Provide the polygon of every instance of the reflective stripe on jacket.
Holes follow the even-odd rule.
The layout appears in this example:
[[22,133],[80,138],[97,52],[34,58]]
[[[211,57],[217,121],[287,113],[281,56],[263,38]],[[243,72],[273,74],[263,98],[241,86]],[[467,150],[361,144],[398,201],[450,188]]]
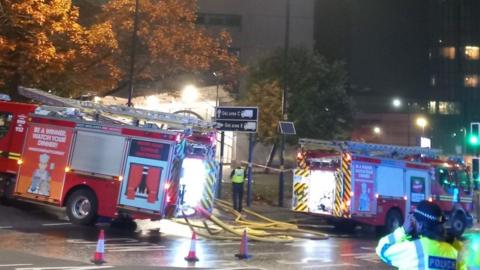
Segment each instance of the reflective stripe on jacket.
[[244,181],[245,170],[242,168],[238,168],[234,170],[234,173],[232,177],[232,182],[235,183],[243,183]]
[[406,234],[402,226],[390,234],[380,239],[379,243],[376,249],[377,254],[381,260],[390,265],[402,269],[415,270],[413,269],[424,270],[434,269],[449,270],[466,269],[464,263],[458,260],[458,252],[450,243],[435,240],[425,237],[421,237],[412,241]]

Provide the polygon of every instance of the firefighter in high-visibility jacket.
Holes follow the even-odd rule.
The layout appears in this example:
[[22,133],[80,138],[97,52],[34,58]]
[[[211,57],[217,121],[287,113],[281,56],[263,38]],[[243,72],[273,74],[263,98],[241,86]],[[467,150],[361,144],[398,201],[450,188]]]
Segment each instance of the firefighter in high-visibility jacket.
[[246,171],[243,167],[239,166],[238,166],[233,170],[232,171],[230,176],[232,183],[232,191],[233,207],[236,211],[241,212],[242,210],[243,195],[244,189],[244,181],[246,177]]
[[380,239],[376,252],[382,261],[399,269],[409,269],[407,270],[439,269],[448,270],[467,269],[464,263],[459,256],[459,251],[450,244],[444,241],[444,230],[443,225],[444,219],[442,211],[439,206],[431,202],[425,201],[421,201],[413,212],[408,215],[405,219],[404,225],[398,228],[392,233]]

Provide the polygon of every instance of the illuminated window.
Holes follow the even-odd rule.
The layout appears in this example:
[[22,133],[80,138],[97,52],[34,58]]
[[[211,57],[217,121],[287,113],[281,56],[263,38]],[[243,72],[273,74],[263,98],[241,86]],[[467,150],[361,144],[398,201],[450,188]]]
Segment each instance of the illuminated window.
[[428,112],[431,114],[435,114],[436,112],[436,101],[430,101],[428,104]]
[[466,75],[464,78],[464,85],[467,87],[471,88],[478,87],[479,81],[479,76],[477,75]]
[[480,48],[477,46],[466,46],[465,49],[465,53],[466,59],[471,60],[479,60],[480,58]]
[[455,47],[442,47],[444,48],[440,48],[440,55],[447,59],[453,60],[455,57]]
[[438,113],[440,114],[449,115],[456,114],[460,114],[460,107],[458,103],[454,102],[449,102],[441,101],[439,102],[438,103]]
[[437,80],[436,82],[436,78],[437,77],[433,76],[431,78],[430,84],[431,82],[431,86],[436,86]]

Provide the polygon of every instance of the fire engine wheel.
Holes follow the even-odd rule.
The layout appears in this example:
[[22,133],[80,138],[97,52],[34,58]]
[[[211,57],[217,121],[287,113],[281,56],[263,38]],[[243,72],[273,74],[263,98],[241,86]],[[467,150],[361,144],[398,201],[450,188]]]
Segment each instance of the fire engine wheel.
[[391,209],[387,214],[385,222],[385,230],[387,233],[391,233],[392,232],[399,227],[403,225],[403,219],[402,215],[399,211],[395,209]]
[[459,212],[452,217],[451,224],[451,229],[450,229],[452,234],[457,237],[462,235],[466,228],[466,221],[465,216],[463,213]]
[[71,222],[75,224],[84,225],[90,225],[94,223],[96,218],[97,210],[97,201],[96,197],[92,191],[85,189],[80,189],[71,194],[68,199],[67,204],[67,214]]

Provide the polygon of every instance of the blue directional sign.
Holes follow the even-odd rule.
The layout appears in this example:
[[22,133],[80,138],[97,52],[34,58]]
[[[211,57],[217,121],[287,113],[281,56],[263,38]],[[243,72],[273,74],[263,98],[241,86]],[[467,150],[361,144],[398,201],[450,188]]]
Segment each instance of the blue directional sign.
[[257,131],[258,123],[258,107],[216,107],[215,114],[215,121],[217,124],[217,129],[222,131],[226,131],[249,132],[254,133]]

